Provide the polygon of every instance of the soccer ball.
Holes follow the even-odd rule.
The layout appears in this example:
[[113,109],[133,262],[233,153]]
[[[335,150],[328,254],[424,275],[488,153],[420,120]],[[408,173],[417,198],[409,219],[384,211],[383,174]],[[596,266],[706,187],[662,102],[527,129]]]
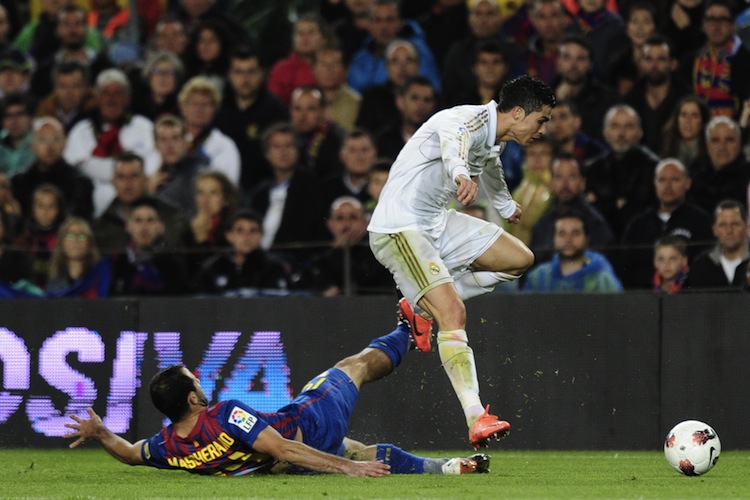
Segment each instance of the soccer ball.
[[695,420],[687,420],[676,425],[667,435],[664,445],[664,452],[667,461],[676,471],[688,476],[697,476],[707,473],[718,461],[721,449],[719,437],[712,427],[705,423]]

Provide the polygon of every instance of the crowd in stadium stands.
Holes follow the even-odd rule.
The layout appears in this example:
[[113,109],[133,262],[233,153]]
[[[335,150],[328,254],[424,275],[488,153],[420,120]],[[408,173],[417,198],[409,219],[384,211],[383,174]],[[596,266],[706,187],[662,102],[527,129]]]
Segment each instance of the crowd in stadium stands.
[[224,0],[1,0],[0,17],[0,297],[101,297],[127,295],[230,294],[237,296],[311,294],[326,296],[394,292],[391,278],[374,259],[367,244],[366,225],[391,164],[407,139],[436,111],[460,104],[482,104],[496,98],[504,81],[530,73],[553,87],[558,99],[545,138],[525,148],[510,142],[502,154],[506,181],[525,212],[520,225],[509,225],[483,203],[458,208],[500,224],[535,250],[536,266],[515,290],[609,292],[640,289],[663,293],[713,289],[750,291],[747,209],[750,191],[750,0],[292,0],[277,3]]

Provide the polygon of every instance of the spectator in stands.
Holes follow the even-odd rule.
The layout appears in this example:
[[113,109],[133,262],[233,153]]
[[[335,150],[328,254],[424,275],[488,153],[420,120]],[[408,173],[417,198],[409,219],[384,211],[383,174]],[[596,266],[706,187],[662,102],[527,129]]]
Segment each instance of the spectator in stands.
[[529,245],[531,241],[533,227],[547,210],[552,200],[552,191],[550,186],[552,165],[555,153],[553,143],[544,135],[525,147],[525,162],[523,168],[524,175],[520,184],[512,193],[513,199],[523,207],[523,216],[517,224],[504,223],[504,229],[521,240],[524,244]]
[[[523,54],[522,59],[528,73],[550,85],[554,85],[557,75],[556,63],[559,49],[559,45],[564,37],[565,27],[568,21],[564,8],[558,0],[533,0],[529,8],[529,19],[534,31]],[[526,1],[525,6],[530,5]]]
[[6,232],[6,236],[14,239],[16,234],[18,234],[23,224],[23,212],[20,204],[14,196],[11,188],[12,184],[11,177],[0,170],[0,207],[8,217],[8,223]]
[[210,80],[200,75],[189,80],[183,87],[178,96],[179,107],[185,122],[187,132],[186,136],[190,144],[192,150],[204,155],[210,162],[211,168],[224,174],[237,187],[239,183],[241,168],[239,151],[233,140],[219,130],[213,123],[221,103],[221,94],[217,86]]
[[369,87],[362,92],[362,100],[356,123],[358,127],[363,128],[376,135],[382,128],[388,124],[396,122],[399,118],[399,111],[395,104],[397,95],[409,79],[419,74],[419,55],[415,46],[410,42],[403,40],[395,40],[389,44],[385,51],[386,67],[388,79],[385,83]]
[[0,54],[0,96],[6,96],[15,93],[26,93],[29,89],[31,76],[33,72],[33,64],[30,58],[20,50],[11,48]]
[[641,145],[642,130],[640,118],[632,107],[625,105],[615,105],[607,114],[604,121],[604,136],[610,150],[588,161],[585,166],[587,182],[586,190],[588,200],[602,213],[617,237],[621,236],[628,221],[641,210],[655,201],[653,182],[654,170],[659,158],[647,148]]
[[40,99],[46,96],[53,90],[54,76],[58,66],[63,63],[76,61],[86,67],[87,75],[95,77],[103,70],[109,68],[113,64],[106,54],[87,45],[86,40],[87,30],[86,19],[87,15],[85,10],[77,5],[69,5],[62,8],[58,13],[57,32],[59,43],[48,60],[40,63],[34,72],[31,82],[31,92]]
[[115,197],[115,190],[112,184],[114,169],[114,158],[123,151],[131,151],[142,156],[153,150],[153,124],[147,118],[129,113],[131,92],[130,84],[125,74],[119,69],[108,69],[99,74],[96,81],[97,110],[92,116],[77,123],[70,132],[63,156],[68,163],[81,169],[94,182],[94,204],[95,216],[99,216]]
[[660,32],[666,37],[671,40],[674,47],[676,59],[681,61],[684,57],[692,54],[699,49],[706,39],[702,22],[704,11],[704,0],[671,0],[666,7],[667,18],[663,20]]
[[602,78],[610,64],[612,56],[617,50],[627,44],[627,37],[623,20],[617,13],[609,10],[605,7],[605,0],[576,0],[578,8],[574,15],[571,23],[567,25],[566,30],[571,33],[575,33],[586,37],[592,49],[591,54],[591,60],[593,64],[593,72],[598,78]]
[[346,9],[346,13],[343,19],[333,22],[332,26],[334,34],[339,41],[344,52],[344,57],[347,67],[353,56],[364,44],[365,39],[369,36],[370,12],[374,0],[344,0],[344,4]]
[[347,84],[347,70],[344,59],[343,51],[340,47],[329,44],[323,47],[316,52],[312,65],[314,74],[320,88],[323,93],[326,104],[326,112],[329,118],[335,122],[348,132],[353,129],[359,112],[362,96]]
[[76,217],[70,217],[63,222],[58,232],[57,243],[51,257],[48,282],[46,288],[47,297],[90,298],[100,298],[109,296],[111,272],[109,259],[102,259],[94,239],[93,231],[86,220]]
[[245,32],[239,24],[226,14],[227,3],[215,0],[178,0],[174,2],[174,11],[175,15],[182,23],[185,27],[188,36],[194,33],[202,22],[210,20],[221,24],[222,30],[229,34],[233,44],[246,42],[246,36]]
[[364,207],[366,216],[369,219],[376,206],[383,188],[387,180],[392,163],[391,159],[386,159],[381,157],[375,161],[368,176],[368,182],[366,188],[369,198]]
[[300,87],[292,93],[290,112],[290,122],[302,140],[302,164],[321,179],[341,172],[343,167],[339,158],[339,153],[345,134],[344,130],[326,116],[324,98],[322,92],[317,87]]
[[34,156],[31,145],[32,136],[31,125],[34,113],[33,104],[27,95],[20,93],[12,93],[2,98],[2,123],[3,127],[0,131],[0,170],[10,175],[26,171],[34,160]]
[[412,137],[419,127],[433,115],[437,107],[437,97],[435,89],[427,78],[422,76],[414,76],[408,80],[399,91],[395,99],[399,115],[398,119],[391,122],[381,129],[376,138],[377,150],[380,156],[394,161],[408,139]]
[[435,58],[438,68],[442,70],[446,55],[450,47],[453,43],[466,37],[469,29],[466,20],[468,16],[468,6],[466,0],[434,0],[428,12],[421,12],[417,19],[425,34],[425,39]]
[[642,54],[639,64],[641,77],[623,101],[633,107],[640,117],[643,130],[642,144],[655,152],[660,152],[663,148],[664,128],[669,117],[682,97],[691,92],[674,74],[677,64],[671,54],[671,49],[668,41],[662,37],[651,37],[643,43],[640,50]]
[[201,22],[191,35],[183,56],[185,67],[186,77],[190,79],[197,76],[201,76],[206,78],[216,85],[218,89],[223,89],[229,65],[229,55],[233,42],[221,22],[208,19]]
[[342,172],[335,174],[324,180],[322,188],[325,192],[325,203],[329,205],[334,199],[344,196],[350,196],[358,199],[361,203],[365,204],[369,201],[370,197],[367,191],[367,187],[370,171],[378,156],[372,136],[362,129],[356,129],[346,135],[340,150],[340,158],[344,168]]
[[74,125],[94,111],[96,107],[96,98],[88,83],[87,69],[84,65],[76,61],[62,62],[56,66],[52,76],[53,84],[53,91],[40,101],[36,111],[36,117],[53,117],[61,121],[65,128],[67,134]]
[[711,119],[706,127],[706,138],[708,158],[694,162],[693,182],[689,195],[691,199],[709,213],[713,212],[719,202],[724,199],[731,199],[740,201],[745,199],[750,181],[750,167],[741,152],[741,132],[737,123],[731,118],[724,116],[718,116]]
[[70,214],[90,221],[93,215],[93,202],[92,198],[93,186],[91,180],[65,161],[62,156],[66,141],[65,131],[61,123],[57,119],[49,117],[38,118],[33,121],[31,145],[36,161],[25,171],[17,174],[11,179],[13,194],[18,201],[24,213],[30,213],[32,202],[32,196],[36,188],[44,184],[50,184],[56,186],[64,196],[66,206]]
[[354,89],[361,92],[368,87],[386,82],[388,78],[385,56],[386,47],[397,38],[407,40],[415,46],[419,54],[420,73],[428,77],[437,89],[441,88],[440,78],[438,68],[433,54],[425,40],[423,31],[415,21],[401,19],[399,4],[396,0],[374,0],[370,15],[370,22],[369,26],[370,34],[365,41],[363,47],[353,56],[349,69],[349,85]]
[[[119,155],[114,161],[114,173],[112,182],[116,193],[115,198],[101,215],[96,220],[94,228],[98,248],[106,253],[120,251],[125,248],[129,240],[126,228],[127,219],[135,203],[140,200],[147,197],[148,178],[145,173],[143,159],[135,154],[127,152]],[[186,224],[181,208],[159,197],[154,197],[152,202],[159,212],[160,218],[165,224],[164,243],[169,248],[180,248],[184,246],[183,240]]]
[[267,85],[269,90],[278,97],[287,105],[291,104],[292,91],[300,87],[318,85],[312,66],[316,52],[323,47],[326,41],[330,36],[321,19],[310,14],[301,16],[294,24],[292,42],[292,51],[288,57],[277,62],[269,73]]
[[156,25],[153,40],[153,50],[156,52],[168,52],[178,57],[182,57],[187,46],[189,40],[185,26],[179,18],[173,15],[167,14],[159,19]]
[[588,135],[598,139],[602,138],[602,124],[606,113],[617,101],[616,92],[594,80],[593,71],[592,49],[589,40],[579,35],[566,35],[559,46],[558,67],[558,80],[555,87],[556,96],[561,100],[570,100],[577,105],[581,118],[581,130]]
[[11,31],[17,31],[12,28],[17,28],[11,20],[8,11],[4,5],[0,5],[0,53],[11,46],[12,37],[14,33]]
[[666,294],[674,294],[689,288],[689,268],[686,242],[681,236],[673,235],[668,235],[658,238],[653,247],[653,267],[652,288],[654,292]]
[[141,73],[142,82],[134,88],[133,112],[155,121],[161,116],[169,114],[173,115],[179,113],[177,97],[184,74],[184,68],[180,59],[172,53],[166,52],[154,52],[146,62]]
[[265,251],[260,245],[263,233],[261,215],[249,210],[239,210],[232,215],[226,228],[225,237],[231,246],[229,250],[217,253],[203,262],[197,280],[197,291],[210,294],[226,294],[250,289],[253,293],[262,294],[272,291],[285,291],[288,287],[288,276],[284,265]]
[[469,9],[468,22],[470,31],[465,38],[453,43],[449,49],[443,65],[442,87],[436,86],[437,90],[449,96],[457,94],[462,89],[468,89],[476,87],[476,78],[472,71],[473,60],[470,56],[475,53],[480,43],[490,40],[498,42],[503,48],[512,69],[511,74],[516,75],[516,63],[519,56],[519,48],[511,41],[504,38],[500,31],[502,22],[499,4],[496,0],[468,0]]
[[548,211],[543,214],[532,229],[531,247],[535,254],[538,262],[550,259],[553,246],[554,225],[557,217],[560,213],[573,210],[581,214],[586,218],[590,247],[598,250],[606,247],[614,242],[614,236],[608,224],[600,212],[587,201],[584,195],[586,187],[586,180],[579,161],[573,155],[562,153],[557,155],[552,165],[551,187],[553,194],[553,200]]
[[15,251],[11,249],[13,239],[14,229],[9,217],[4,208],[0,205],[0,288],[5,284],[12,284],[23,280],[28,281],[32,275],[32,270],[31,261],[28,254],[23,251]]
[[129,6],[136,3],[122,5],[118,0],[92,0],[88,17],[88,26],[97,30],[104,40],[107,53],[112,60],[118,64],[134,63],[142,59],[143,49],[140,43],[141,39],[145,37],[146,28],[145,21],[137,11],[131,12]]
[[[298,134],[290,124],[281,123],[271,127],[264,133],[263,140],[265,154],[273,170],[274,178],[261,184],[251,196],[250,206],[263,217],[263,238],[260,245],[265,249],[296,243],[311,243],[323,240],[326,236],[323,222],[325,218],[325,205],[319,189],[319,184],[313,173],[299,164]],[[305,248],[295,252],[287,248],[282,251],[276,249],[279,254],[284,254],[286,260],[305,259],[315,249]]]
[[48,277],[51,254],[57,243],[57,235],[60,225],[66,214],[63,195],[56,186],[45,184],[36,188],[32,197],[31,211],[27,214],[23,233],[15,240],[15,246],[29,255],[32,267],[31,282],[40,288],[45,289]]
[[691,57],[684,59],[682,66],[682,76],[690,82],[693,93],[705,100],[714,116],[723,115],[735,118],[739,116],[741,103],[750,97],[750,50],[742,45],[736,31],[734,5],[731,0],[707,0],[703,16],[703,29],[706,35],[706,43]]
[[158,119],[154,127],[155,141],[156,150],[160,158],[157,171],[149,175],[148,191],[180,207],[187,213],[194,213],[195,209],[194,184],[198,175],[210,168],[208,161],[204,156],[198,153],[189,151],[189,145],[185,137],[185,125],[181,119],[173,115],[165,115]]
[[240,185],[245,193],[249,193],[262,181],[268,179],[272,176],[270,167],[264,157],[261,138],[262,134],[270,125],[288,119],[288,108],[273,94],[264,87],[264,71],[261,65],[259,54],[255,51],[243,46],[231,53],[228,83],[222,105],[215,119],[216,126],[234,141],[239,149],[242,167],[240,178]]
[[707,157],[705,127],[711,118],[709,109],[705,102],[700,98],[689,93],[681,99],[674,107],[669,119],[665,125],[663,132],[664,135],[662,157],[673,157],[678,159],[688,168],[689,172],[694,173],[693,165],[696,161]]
[[126,229],[129,241],[123,252],[112,255],[112,272],[111,295],[174,295],[183,294],[189,291],[186,271],[181,254],[170,254],[165,251],[164,240],[165,223],[161,220],[158,209],[153,199],[143,198],[133,203],[127,217]]
[[528,273],[523,287],[524,291],[545,292],[578,292],[591,293],[622,292],[623,288],[610,263],[604,255],[588,248],[588,227],[584,216],[573,212],[558,214],[554,227],[554,254],[551,261],[542,263]]
[[606,146],[598,140],[581,131],[581,116],[577,106],[572,100],[558,100],[552,111],[550,122],[548,124],[548,134],[557,151],[574,155],[583,164],[588,160],[605,152]]
[[675,158],[666,158],[658,163],[655,169],[654,184],[658,203],[649,207],[629,221],[622,238],[624,249],[617,263],[618,271],[626,288],[648,288],[652,283],[653,244],[660,236],[671,235],[682,237],[690,247],[686,250],[691,262],[699,254],[703,252],[714,239],[711,228],[712,220],[708,212],[685,199],[692,182],[685,166]]
[[[42,11],[38,18],[30,21],[25,25],[13,43],[15,47],[31,55],[39,66],[53,58],[61,43],[57,29],[59,20],[59,14],[69,8],[66,2],[61,2],[57,0],[42,0]],[[96,53],[103,51],[104,43],[98,32],[92,28],[86,28],[84,39],[84,45]]]
[[623,98],[628,95],[636,83],[644,73],[642,62],[644,54],[644,43],[656,34],[656,9],[653,4],[640,0],[633,3],[628,10],[625,30],[627,37],[624,44],[615,48],[615,55],[611,57],[610,64],[604,70],[605,81]]
[[500,88],[507,80],[510,70],[509,56],[501,44],[494,40],[488,40],[478,44],[473,55],[472,71],[475,77],[474,86],[466,88],[455,88],[456,93],[451,95],[446,94],[444,99],[447,106],[452,106],[462,104],[484,104],[498,97]]
[[325,297],[344,295],[376,293],[391,293],[393,288],[392,278],[389,273],[375,258],[367,242],[366,220],[363,207],[359,200],[350,196],[335,198],[331,204],[327,225],[329,231],[333,238],[331,247],[313,258],[310,272],[309,285]]
[[225,233],[230,216],[238,207],[238,194],[236,188],[223,173],[213,170],[198,174],[194,185],[195,209],[183,239],[191,252],[187,261],[190,276],[194,276],[200,268],[201,263],[213,253],[229,246]]
[[699,256],[694,262],[691,272],[691,287],[696,288],[720,288],[740,290],[745,284],[750,252],[748,245],[748,234],[747,219],[745,209],[740,203],[734,200],[723,200],[716,207],[714,214],[713,232],[718,241],[714,247]]

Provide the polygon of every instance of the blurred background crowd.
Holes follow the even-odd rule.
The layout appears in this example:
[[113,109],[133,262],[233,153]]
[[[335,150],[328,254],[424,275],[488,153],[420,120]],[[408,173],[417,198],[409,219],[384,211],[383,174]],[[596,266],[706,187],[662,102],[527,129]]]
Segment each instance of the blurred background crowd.
[[[750,2],[727,0],[147,0],[0,0],[0,297],[98,297],[132,295],[350,295],[394,292],[392,280],[368,248],[366,226],[393,161],[406,141],[434,112],[456,105],[493,101],[504,82],[525,73],[547,81],[558,97],[545,137],[524,149],[511,142],[502,153],[506,182],[524,211],[521,224],[504,226],[534,250],[537,264],[518,285],[503,290],[609,292],[640,289],[669,294],[691,290],[750,290],[747,207],[750,196]],[[454,208],[505,225],[481,198],[474,206]]]

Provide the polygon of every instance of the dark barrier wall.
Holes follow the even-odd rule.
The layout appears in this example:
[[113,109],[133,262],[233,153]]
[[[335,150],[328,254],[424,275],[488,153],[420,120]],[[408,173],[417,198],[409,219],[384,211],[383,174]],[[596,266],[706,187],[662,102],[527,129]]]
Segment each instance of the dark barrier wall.
[[[661,298],[648,294],[596,296],[499,294],[470,300],[468,333],[477,358],[483,400],[514,426],[503,447],[518,449],[657,449],[669,428],[683,418],[706,419],[717,429],[725,448],[750,448],[750,435],[744,421],[750,407],[747,395],[750,310],[750,295],[690,295]],[[268,298],[260,299],[197,299],[0,302],[0,359],[3,365],[0,392],[0,446],[63,446],[65,416],[92,404],[107,424],[132,441],[153,434],[161,425],[161,416],[150,407],[147,382],[159,368],[180,361],[196,371],[211,401],[239,397],[260,410],[272,410],[286,403],[306,381],[345,356],[363,348],[371,338],[387,333],[395,325],[394,301],[388,298]],[[458,403],[435,353],[412,352],[390,378],[365,387],[351,426],[351,437],[370,442],[395,442],[409,448],[465,448],[466,428]]]

